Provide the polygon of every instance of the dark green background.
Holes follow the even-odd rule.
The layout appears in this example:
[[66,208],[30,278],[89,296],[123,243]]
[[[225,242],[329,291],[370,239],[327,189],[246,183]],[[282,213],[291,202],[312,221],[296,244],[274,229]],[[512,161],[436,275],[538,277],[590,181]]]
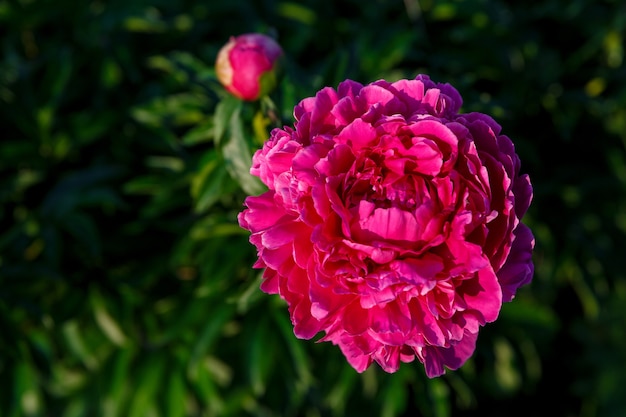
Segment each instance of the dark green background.
[[[626,70],[624,51],[626,7],[622,1],[564,0],[529,1],[341,0],[274,1],[270,0],[138,1],[0,0],[0,416],[308,416],[504,416],[623,417],[626,413]],[[393,376],[374,365],[361,376],[351,369],[336,346],[295,339],[284,303],[259,291],[259,271],[251,269],[256,253],[235,220],[246,195],[260,186],[246,171],[251,155],[272,125],[251,122],[269,104],[243,103],[228,97],[215,81],[213,65],[217,52],[230,36],[254,31],[274,34],[286,52],[285,77],[272,98],[278,109],[276,125],[292,123],[291,112],[297,101],[348,77],[366,84],[382,77],[392,81],[426,72],[436,81],[453,83],[465,98],[464,110],[493,114],[516,144],[524,172],[530,174],[536,195],[525,221],[536,234],[535,277],[501,313],[500,319],[481,330],[475,355],[462,369],[428,381],[419,362],[405,365]]]

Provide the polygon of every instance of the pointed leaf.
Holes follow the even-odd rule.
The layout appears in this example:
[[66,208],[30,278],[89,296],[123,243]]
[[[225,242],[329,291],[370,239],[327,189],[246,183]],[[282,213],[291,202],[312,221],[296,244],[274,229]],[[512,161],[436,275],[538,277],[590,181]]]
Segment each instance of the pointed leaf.
[[232,115],[229,124],[229,129],[222,146],[222,150],[226,164],[226,168],[231,175],[248,195],[258,195],[267,189],[258,178],[249,173],[252,163],[252,154],[250,148],[249,142],[246,138],[246,133],[244,127],[244,122],[239,111],[235,111]]

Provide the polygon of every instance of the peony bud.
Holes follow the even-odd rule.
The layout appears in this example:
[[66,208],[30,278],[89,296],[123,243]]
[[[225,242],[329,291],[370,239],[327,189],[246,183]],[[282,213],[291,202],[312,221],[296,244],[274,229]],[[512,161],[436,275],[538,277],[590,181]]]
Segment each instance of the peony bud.
[[278,64],[283,52],[279,44],[273,38],[257,33],[250,33],[230,38],[229,42],[222,47],[217,56],[216,63],[216,69],[217,77],[224,87],[232,94],[244,100],[253,101],[268,93],[275,88],[277,81]]

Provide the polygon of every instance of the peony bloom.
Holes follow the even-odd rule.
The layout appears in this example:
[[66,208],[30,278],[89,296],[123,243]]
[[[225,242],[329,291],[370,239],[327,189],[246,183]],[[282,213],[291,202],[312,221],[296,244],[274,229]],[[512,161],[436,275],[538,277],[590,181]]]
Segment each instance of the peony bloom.
[[296,336],[308,339],[323,331],[321,340],[337,344],[353,368],[362,373],[374,360],[387,372],[395,372],[401,363],[419,359],[429,377],[442,375],[446,368],[457,369],[472,355],[480,327],[497,319],[502,303],[512,300],[519,287],[530,282],[533,274],[532,252],[535,241],[529,228],[520,222],[531,201],[532,189],[528,176],[520,174],[520,162],[510,138],[501,134],[501,127],[488,115],[477,113],[458,114],[463,99],[450,84],[437,84],[424,75],[391,83],[381,80],[365,86],[347,79],[335,89],[326,88],[295,106],[295,126],[274,130],[265,145],[254,155],[251,173],[259,177],[270,189],[262,195],[248,197],[238,219],[240,226],[251,232],[250,241],[258,250],[257,268],[265,268],[261,289],[286,299]]
[[216,71],[218,79],[227,90],[235,96],[248,101],[253,101],[268,93],[275,88],[277,82],[278,62],[284,53],[278,43],[270,37],[259,33],[250,33],[230,38],[229,42],[220,49],[216,61]]

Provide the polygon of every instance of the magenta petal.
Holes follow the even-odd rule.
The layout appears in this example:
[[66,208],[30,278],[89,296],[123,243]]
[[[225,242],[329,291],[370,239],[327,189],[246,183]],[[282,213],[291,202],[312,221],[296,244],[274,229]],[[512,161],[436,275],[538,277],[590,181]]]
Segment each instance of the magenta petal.
[[450,348],[442,349],[440,351],[445,366],[453,370],[457,369],[464,364],[473,353],[475,349],[478,333],[471,333],[466,331],[462,339],[451,347]]
[[345,341],[340,342],[339,346],[342,352],[346,358],[348,362],[357,372],[362,373],[370,366],[372,362],[372,358],[370,354],[366,354],[361,350],[356,347],[356,343],[350,338],[346,338]]
[[422,137],[438,141],[446,144],[455,150],[458,144],[458,139],[454,132],[448,127],[440,122],[434,120],[430,120],[421,120],[411,126],[411,132],[416,137]]
[[281,207],[277,207],[273,198],[274,192],[267,192],[258,196],[250,196],[246,198],[245,202],[247,209],[239,214],[239,223],[242,228],[248,229],[253,233],[269,228],[278,222],[285,214]]
[[532,252],[535,242],[533,234],[527,226],[523,224],[519,224],[514,233],[515,237],[508,259],[498,273],[499,280],[502,287],[503,297],[503,301],[507,302],[513,299],[518,288],[529,283],[531,281],[534,271],[534,265],[532,261]]
[[298,180],[305,181],[310,184],[315,184],[318,180],[318,174],[315,168],[316,164],[328,153],[328,149],[324,146],[320,144],[311,144],[311,145],[303,149],[294,156],[292,163],[293,170],[297,173]]
[[516,180],[514,185],[515,205],[515,211],[517,216],[521,218],[526,212],[532,200],[533,194],[532,187],[528,175],[522,175]]
[[410,305],[413,318],[418,322],[418,329],[423,335],[425,342],[434,346],[441,346],[445,344],[446,338],[440,325],[437,319],[424,304],[424,302],[416,301]]
[[478,271],[475,279],[467,279],[458,289],[467,305],[467,309],[472,309],[480,312],[484,320],[479,324],[483,325],[487,322],[495,321],[499,313],[502,303],[502,292],[496,276],[491,268],[487,267]]
[[404,79],[395,82],[392,84],[395,89],[404,93],[407,101],[413,101],[422,99],[424,95],[425,89],[423,82],[416,80],[408,80]]
[[357,118],[343,129],[336,137],[336,142],[341,143],[348,144],[353,150],[357,151],[361,148],[368,145],[377,138],[377,133],[375,128],[370,124],[365,122],[361,119]]
[[352,297],[335,293],[332,289],[323,287],[317,283],[317,279],[311,281],[309,291],[309,296],[311,303],[311,312],[312,316],[319,320],[325,319],[341,310],[352,298]]
[[316,163],[315,168],[320,175],[329,176],[339,175],[349,170],[354,160],[354,155],[352,149],[348,146],[340,144],[337,144],[333,149],[329,151],[326,158],[322,158]]
[[390,286],[374,291],[370,293],[361,295],[360,300],[361,306],[365,309],[370,309],[377,306],[383,306],[392,301],[396,299],[396,293]]
[[291,311],[292,318],[292,322],[294,326],[294,334],[297,338],[304,339],[311,339],[322,330],[321,323],[307,313],[308,309],[303,304],[299,304]]
[[368,107],[374,105],[382,105],[397,99],[393,92],[388,89],[378,85],[371,84],[362,88],[359,93],[358,98],[362,101],[364,105]]
[[462,366],[473,353],[476,345],[477,333],[472,333],[466,332],[463,338],[457,343],[447,348],[437,347],[427,347],[423,349],[420,356],[425,366],[426,373],[429,378],[433,378],[441,375],[445,373],[445,367],[455,370]]
[[322,323],[310,314],[310,304],[301,302],[295,305],[291,314],[292,316],[292,322],[294,325],[294,333],[298,338],[305,339],[311,339],[322,330]]
[[419,288],[426,284],[427,289],[431,289],[434,284],[435,275],[444,269],[444,267],[442,259],[434,255],[430,255],[415,259],[414,258],[399,260],[395,260],[390,263],[390,268],[398,273],[401,277],[402,281],[415,285]]
[[399,368],[400,362],[400,347],[396,346],[390,346],[386,345],[378,350],[373,356],[374,360],[378,363],[385,372],[392,373],[396,372]]
[[406,334],[408,334],[412,326],[412,320],[408,307],[400,303],[387,303],[380,307],[374,306],[370,311],[370,328],[377,333],[382,333],[393,334],[396,338],[392,344],[400,346],[404,344]]
[[337,93],[332,89],[328,87],[321,90],[316,94],[314,107],[312,108],[310,125],[311,125],[311,134],[321,133],[331,128],[334,124],[329,118],[330,113],[334,105],[337,101]]
[[264,271],[263,276],[263,280],[260,286],[261,290],[269,294],[279,294],[279,277],[276,271],[268,268]]
[[351,335],[361,335],[368,329],[370,317],[369,314],[369,310],[361,308],[359,300],[355,300],[346,306],[343,312],[343,325],[347,333]]
[[288,244],[293,241],[296,233],[294,229],[292,223],[287,222],[277,224],[273,227],[267,229],[262,235],[262,243],[265,248],[270,249],[276,249]]
[[413,214],[409,212],[393,207],[386,209],[378,208],[368,214],[370,207],[361,206],[359,224],[362,230],[368,231],[384,239],[400,241],[414,241],[418,240],[420,230]]
[[285,269],[286,266],[293,264],[293,253],[292,249],[289,244],[275,249],[264,248],[261,255],[263,260],[268,267],[276,270],[280,270]]

